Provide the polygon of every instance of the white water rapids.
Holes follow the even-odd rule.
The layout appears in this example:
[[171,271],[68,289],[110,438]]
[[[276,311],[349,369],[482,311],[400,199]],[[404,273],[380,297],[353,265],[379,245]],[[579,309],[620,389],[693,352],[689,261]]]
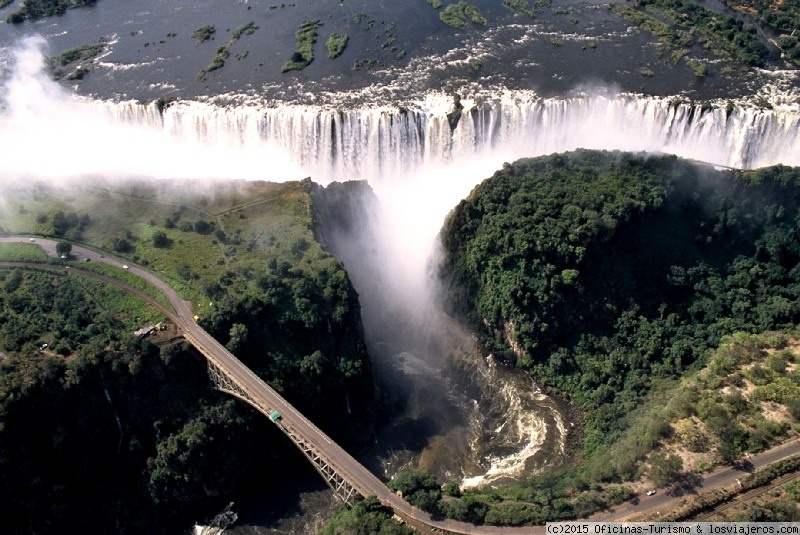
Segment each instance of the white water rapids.
[[[318,183],[356,179],[367,180],[381,202],[382,279],[382,296],[410,312],[431,301],[428,268],[437,233],[448,211],[476,185],[509,160],[582,148],[670,153],[723,166],[751,168],[775,164],[800,165],[800,105],[796,97],[766,93],[748,101],[700,103],[602,91],[546,100],[531,92],[486,88],[479,91],[466,90],[460,95],[463,108],[458,124],[452,131],[447,116],[453,106],[453,95],[441,93],[424,94],[414,101],[338,105],[336,95],[327,95],[324,104],[308,105],[233,96],[166,103],[113,102],[75,96],[44,75],[40,41],[33,39],[4,59],[0,112],[0,181],[49,180],[87,176],[165,178],[222,178],[284,181],[309,176]],[[511,383],[490,366],[479,364],[484,383],[495,383],[497,404],[506,406],[505,416],[483,417],[474,448],[483,473],[461,474],[465,485],[483,484],[521,475],[549,431],[563,437],[567,429],[560,417],[551,415],[557,429],[548,430],[536,411],[544,397],[531,391],[531,382]],[[476,443],[480,434],[488,439],[505,436],[503,453],[488,453]],[[341,101],[355,102],[353,95],[343,95]]]

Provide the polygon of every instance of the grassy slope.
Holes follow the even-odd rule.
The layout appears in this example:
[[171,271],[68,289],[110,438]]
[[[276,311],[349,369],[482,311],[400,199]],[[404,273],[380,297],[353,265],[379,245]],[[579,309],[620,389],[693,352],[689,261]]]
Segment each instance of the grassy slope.
[[[52,214],[59,211],[90,215],[91,222],[81,239],[85,244],[113,253],[113,239],[127,239],[136,247],[134,252],[114,254],[145,265],[173,284],[185,298],[192,300],[199,315],[207,312],[208,303],[203,289],[205,283],[216,281],[228,270],[253,269],[263,265],[265,258],[296,262],[291,246],[304,238],[311,246],[301,265],[308,273],[316,268],[315,261],[326,257],[314,238],[309,218],[310,202],[303,185],[298,183],[280,184],[260,182],[237,182],[203,183],[183,181],[139,182],[112,184],[97,181],[91,184],[53,186],[44,184],[22,185],[11,188],[0,211],[0,226],[11,232],[52,236]],[[203,234],[180,230],[181,223],[194,223],[201,219],[224,232],[229,243],[221,243],[213,231]],[[164,232],[173,243],[165,248],[154,248],[151,238],[158,231]],[[179,266],[185,266],[192,274],[189,281],[177,274]],[[164,226],[169,217],[175,221],[177,227],[170,229]],[[47,215],[47,220],[36,219]]]

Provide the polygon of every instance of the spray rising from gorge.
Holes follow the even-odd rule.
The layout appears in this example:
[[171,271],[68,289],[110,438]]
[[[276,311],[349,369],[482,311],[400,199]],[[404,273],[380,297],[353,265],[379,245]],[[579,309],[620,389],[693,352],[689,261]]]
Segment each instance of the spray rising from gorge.
[[[780,163],[800,166],[800,111],[797,104],[774,98],[769,106],[722,102],[702,104],[602,91],[544,100],[532,92],[485,88],[461,94],[461,110],[455,110],[452,94],[433,93],[400,103],[339,104],[359,101],[352,95],[329,95],[324,104],[269,102],[238,96],[215,99],[150,103],[102,101],[73,96],[44,75],[41,42],[33,39],[13,54],[2,76],[3,96],[0,135],[4,156],[0,162],[0,180],[52,180],[83,176],[167,178],[223,178],[282,181],[309,177],[322,184],[345,180],[366,180],[377,201],[369,206],[362,235],[333,237],[329,243],[351,273],[362,300],[364,322],[373,357],[388,378],[400,375],[408,385],[408,421],[432,420],[423,430],[428,441],[412,447],[430,467],[440,466],[444,476],[471,484],[500,481],[544,466],[562,453],[567,424],[552,401],[538,393],[529,379],[506,375],[475,353],[474,340],[442,316],[434,305],[435,285],[431,276],[437,234],[448,211],[476,185],[507,161],[581,147],[671,153],[724,166],[755,167]],[[408,460],[402,456],[385,468],[388,472]]]

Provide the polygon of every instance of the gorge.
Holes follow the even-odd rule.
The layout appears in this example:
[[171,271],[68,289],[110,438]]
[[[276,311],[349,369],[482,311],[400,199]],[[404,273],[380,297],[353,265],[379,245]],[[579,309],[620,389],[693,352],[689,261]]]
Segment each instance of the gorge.
[[[352,180],[366,181],[365,198],[354,201],[363,209],[350,234],[331,236],[329,245],[345,265],[359,293],[371,356],[383,359],[387,378],[399,373],[409,383],[407,397],[421,404],[407,408],[406,422],[418,422],[420,414],[434,414],[437,422],[402,428],[426,439],[405,446],[446,477],[462,483],[493,481],[558,463],[569,424],[552,401],[539,394],[529,379],[485,377],[494,371],[474,351],[469,334],[442,330],[431,276],[437,235],[447,213],[479,183],[509,160],[582,148],[668,153],[721,166],[750,169],[775,164],[800,165],[800,106],[792,92],[766,89],[752,97],[693,102],[680,97],[653,97],[597,87],[568,96],[544,98],[529,90],[467,86],[456,89],[463,109],[454,129],[447,115],[453,110],[454,92],[430,91],[394,103],[382,98],[366,102],[362,93],[321,95],[309,102],[282,101],[239,95],[144,102],[75,96],[49,80],[42,67],[41,41],[29,40],[9,57],[4,68],[0,144],[4,149],[0,177],[3,181],[103,177],[291,180],[309,177],[323,185]],[[401,455],[385,467],[386,475],[410,459]],[[519,412],[507,413],[508,420],[498,421],[498,415],[515,403]],[[442,348],[453,342],[441,332],[454,333],[457,351]],[[443,442],[462,445],[454,450],[437,446]],[[453,385],[450,373],[455,370],[462,378]],[[482,389],[495,382],[493,396]],[[498,451],[486,450],[490,441]]]

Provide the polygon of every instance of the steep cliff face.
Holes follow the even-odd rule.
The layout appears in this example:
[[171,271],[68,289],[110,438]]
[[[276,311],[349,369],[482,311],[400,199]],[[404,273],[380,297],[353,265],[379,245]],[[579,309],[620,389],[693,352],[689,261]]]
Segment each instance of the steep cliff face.
[[371,224],[377,212],[379,202],[367,181],[349,181],[345,182],[334,182],[325,187],[315,184],[310,186],[313,202],[314,229],[319,240],[327,249],[335,249],[342,238],[355,240],[364,245],[372,236]]
[[385,324],[392,304],[380,301],[381,292],[375,290],[376,285],[387,284],[386,277],[380,268],[386,260],[379,258],[381,247],[379,231],[380,202],[367,181],[349,181],[347,182],[334,182],[325,187],[315,186],[312,190],[315,234],[324,247],[343,263],[359,294],[358,298],[363,310],[369,310],[369,316],[362,319],[369,324],[367,331],[373,333],[380,330],[380,325]]

